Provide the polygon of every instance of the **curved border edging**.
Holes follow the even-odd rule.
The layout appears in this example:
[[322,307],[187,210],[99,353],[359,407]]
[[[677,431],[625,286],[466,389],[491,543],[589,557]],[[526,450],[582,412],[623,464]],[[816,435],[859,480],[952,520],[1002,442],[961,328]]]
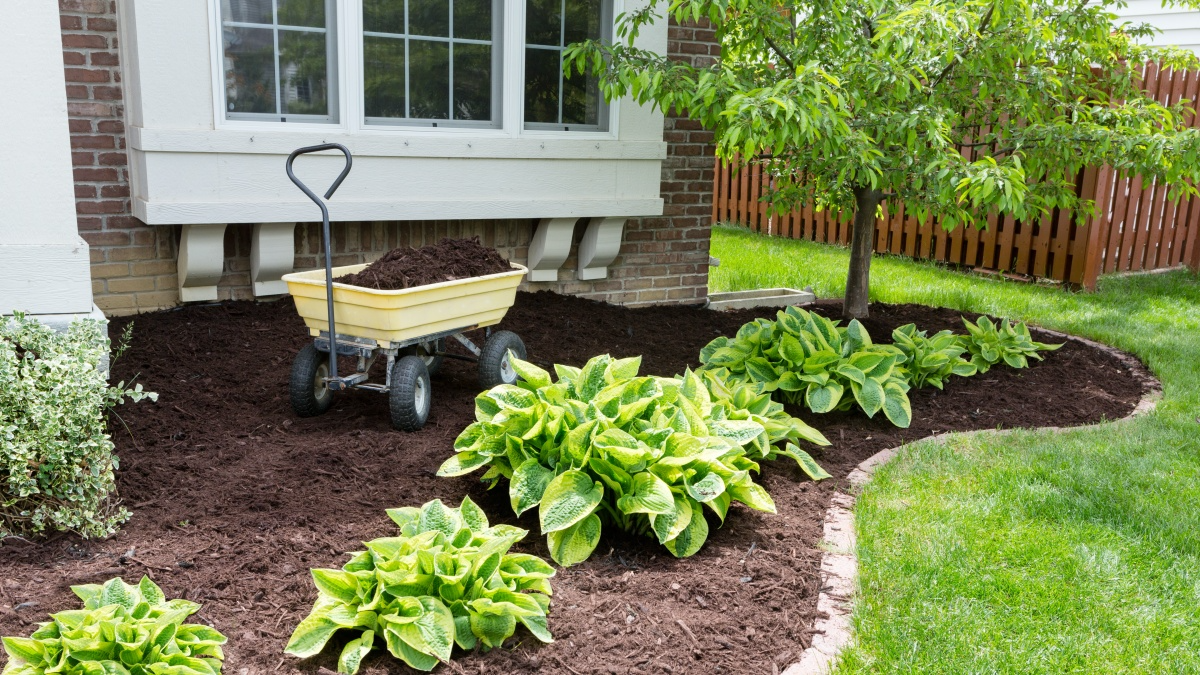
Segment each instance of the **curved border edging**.
[[[802,653],[799,661],[788,666],[780,675],[829,675],[840,655],[853,639],[851,620],[858,580],[857,542],[854,510],[857,494],[871,478],[877,469],[895,458],[909,443],[876,453],[859,464],[847,477],[852,493],[835,493],[824,519],[824,535],[818,546],[824,549],[821,561],[821,590],[818,597],[817,610],[827,616],[814,622],[814,633],[810,646]],[[1077,429],[1114,424],[1146,415],[1154,410],[1162,395],[1162,383],[1136,357],[1113,347],[1081,337],[1039,328],[1038,330],[1057,338],[1076,341],[1114,356],[1148,384],[1148,389],[1131,412],[1119,420],[1068,428]],[[986,433],[999,434],[1009,433],[1015,429],[981,429],[976,431],[957,432],[928,437],[912,442],[942,442],[949,437],[959,437]],[[1067,429],[1059,427],[1041,427],[1036,430]]]

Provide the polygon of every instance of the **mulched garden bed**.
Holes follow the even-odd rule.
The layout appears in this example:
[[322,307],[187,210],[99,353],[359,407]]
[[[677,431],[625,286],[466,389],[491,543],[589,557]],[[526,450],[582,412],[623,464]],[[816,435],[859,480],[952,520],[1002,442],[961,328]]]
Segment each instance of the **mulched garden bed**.
[[[227,674],[295,673],[335,667],[341,641],[310,662],[282,656],[286,639],[316,598],[308,568],[340,566],[361,541],[395,532],[383,509],[440,498],[455,505],[468,493],[497,521],[516,523],[532,532],[516,549],[547,556],[535,510],[516,520],[503,487],[488,493],[474,476],[452,479],[434,477],[458,433],[474,418],[475,365],[450,359],[434,381],[434,405],[427,427],[417,434],[391,430],[385,396],[363,391],[343,395],[323,418],[297,419],[289,409],[287,383],[291,358],[309,338],[288,300],[269,304],[231,303],[144,315],[134,319],[133,345],[113,367],[116,379],[136,380],[161,395],[158,402],[124,406],[111,424],[121,461],[118,483],[122,499],[135,515],[118,536],[98,543],[63,535],[36,545],[10,539],[0,550],[0,635],[25,635],[48,613],[78,606],[68,585],[149,574],[168,594],[204,603],[198,618],[229,636]],[[805,414],[835,445],[810,451],[836,479],[813,484],[788,459],[764,467],[762,482],[776,501],[777,516],[736,507],[695,557],[678,561],[650,539],[629,539],[609,527],[592,560],[557,574],[550,623],[556,642],[545,647],[520,630],[515,643],[489,654],[461,654],[439,673],[699,673],[772,674],[796,660],[810,642],[819,585],[819,542],[827,503],[855,464],[879,450],[930,435],[968,429],[1081,425],[1124,417],[1152,383],[1142,368],[1131,370],[1115,356],[1073,340],[1026,371],[998,368],[977,377],[952,380],[945,392],[929,389],[912,391],[913,427],[903,430],[856,413]],[[687,307],[628,309],[545,293],[522,293],[501,327],[519,332],[536,362],[580,365],[594,354],[643,355],[643,373],[671,375],[692,364],[706,342],[770,311],[715,312]],[[892,328],[913,321],[926,330],[962,329],[959,311],[911,306],[873,305],[867,327],[877,341],[889,341]],[[365,661],[365,673],[411,672],[380,649]],[[816,310],[835,318],[841,308],[829,302]],[[111,330],[117,336],[126,321],[117,320]]]

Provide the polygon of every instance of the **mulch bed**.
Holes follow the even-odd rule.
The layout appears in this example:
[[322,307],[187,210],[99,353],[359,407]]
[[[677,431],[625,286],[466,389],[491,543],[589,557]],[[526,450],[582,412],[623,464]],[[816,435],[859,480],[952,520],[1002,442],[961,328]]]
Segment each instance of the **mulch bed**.
[[[48,613],[77,606],[68,585],[149,574],[168,594],[204,603],[199,618],[229,635],[227,673],[310,673],[335,666],[341,642],[309,662],[282,656],[286,639],[316,598],[308,568],[340,566],[361,541],[395,532],[383,509],[438,498],[455,503],[468,493],[497,521],[517,523],[532,532],[516,549],[547,556],[534,511],[514,519],[503,487],[488,493],[474,476],[452,479],[434,477],[457,435],[473,418],[473,398],[478,392],[473,364],[451,360],[434,380],[434,408],[425,430],[407,435],[389,427],[386,396],[350,391],[323,418],[297,419],[290,410],[286,385],[292,356],[309,339],[289,300],[269,304],[231,303],[144,315],[134,319],[133,345],[114,367],[114,375],[160,393],[159,402],[123,406],[112,426],[122,465],[117,478],[122,499],[135,515],[118,536],[98,543],[63,535],[36,545],[11,540],[0,549],[0,635],[25,635]],[[1002,427],[1074,426],[1119,418],[1130,412],[1151,383],[1145,371],[1084,343],[1073,341],[1023,372],[1000,367],[974,378],[953,380],[946,390],[912,391],[914,425],[904,431],[858,414],[803,415],[835,443],[811,452],[836,479],[813,484],[786,460],[764,467],[762,481],[777,503],[777,516],[736,507],[696,557],[678,561],[653,541],[627,538],[610,527],[592,559],[556,575],[550,625],[557,642],[543,646],[519,630],[516,641],[489,654],[460,654],[439,673],[691,673],[770,674],[780,671],[810,644],[818,591],[822,519],[831,497],[857,462],[882,449],[943,432]],[[643,355],[643,373],[671,375],[693,364],[703,344],[768,311],[717,312],[683,307],[628,309],[545,293],[521,294],[502,326],[522,335],[534,360],[579,365],[594,354]],[[877,341],[889,341],[892,328],[912,321],[925,330],[961,329],[960,312],[914,306],[873,305],[866,325]],[[380,650],[363,666],[366,673],[410,672]],[[816,310],[836,317],[839,306],[820,304]],[[111,333],[119,334],[125,321],[115,321]]]
[[475,277],[511,271],[511,265],[496,250],[483,246],[478,236],[458,240],[445,238],[436,243],[417,248],[402,247],[391,250],[359,272],[335,278],[336,282],[380,290],[397,290],[465,278]]

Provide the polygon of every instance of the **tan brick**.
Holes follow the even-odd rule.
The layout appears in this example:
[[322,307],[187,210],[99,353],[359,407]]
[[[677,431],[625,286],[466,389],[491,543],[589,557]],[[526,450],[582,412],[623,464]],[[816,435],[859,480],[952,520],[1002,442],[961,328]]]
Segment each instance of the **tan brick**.
[[137,307],[143,310],[151,310],[172,307],[179,304],[179,295],[178,291],[157,291],[153,292],[142,292],[135,295]]
[[154,276],[166,274],[174,274],[177,270],[177,263],[172,260],[153,260],[147,261],[133,262],[130,267],[130,272],[132,276]]
[[110,278],[107,283],[109,291],[113,293],[131,293],[143,291],[151,291],[155,290],[155,283],[153,278],[147,277]]
[[157,249],[153,246],[134,246],[130,247],[118,247],[108,249],[108,259],[111,261],[138,261],[153,260],[157,259]]
[[93,264],[91,267],[91,276],[98,279],[118,277],[125,277],[129,275],[129,265],[126,263],[109,263],[105,264]]
[[166,290],[177,289],[179,285],[178,280],[178,276],[174,274],[155,277],[154,280],[156,290]]
[[105,288],[105,281],[101,279],[96,279],[92,281],[92,290],[93,296],[102,295],[106,293]]
[[107,313],[111,310],[130,309],[134,308],[134,297],[129,295],[105,295],[94,297],[93,301],[98,308]]

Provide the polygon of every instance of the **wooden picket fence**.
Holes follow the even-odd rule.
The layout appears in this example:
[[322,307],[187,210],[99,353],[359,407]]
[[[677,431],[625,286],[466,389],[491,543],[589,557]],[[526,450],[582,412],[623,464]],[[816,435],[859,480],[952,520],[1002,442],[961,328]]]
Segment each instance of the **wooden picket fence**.
[[[988,215],[986,228],[960,227],[947,232],[933,217],[920,221],[885,203],[884,214],[876,223],[875,251],[982,269],[1050,279],[1093,290],[1100,273],[1155,270],[1182,266],[1200,269],[1200,199],[1168,201],[1166,185],[1121,175],[1109,166],[1081,170],[1076,182],[1076,195],[1097,202],[1096,214],[1083,226],[1076,225],[1074,213],[1061,208],[1036,221],[1018,221],[1009,216]],[[849,244],[851,229],[850,214],[816,210],[807,205],[781,215],[774,214],[767,200],[772,178],[758,161],[727,163],[718,158],[714,178],[713,221],[738,224],[768,234],[820,242]],[[1163,70],[1150,63],[1143,72],[1146,91],[1168,106],[1183,98],[1196,102],[1200,83],[1200,72]],[[1200,116],[1191,116],[1190,125],[1200,128]],[[964,154],[971,160],[971,148],[963,148]]]

